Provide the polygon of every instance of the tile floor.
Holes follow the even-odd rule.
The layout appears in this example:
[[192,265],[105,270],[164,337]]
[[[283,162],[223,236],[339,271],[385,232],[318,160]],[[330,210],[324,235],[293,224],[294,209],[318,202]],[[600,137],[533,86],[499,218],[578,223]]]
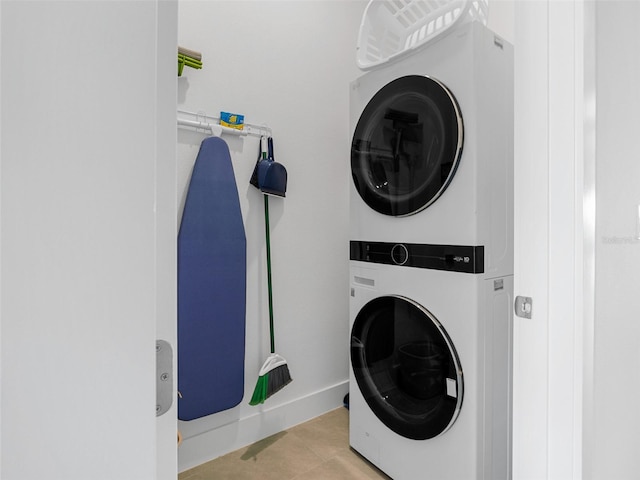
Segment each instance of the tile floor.
[[179,474],[179,480],[342,480],[390,479],[350,448],[348,441],[348,410],[342,407],[328,413],[246,447]]

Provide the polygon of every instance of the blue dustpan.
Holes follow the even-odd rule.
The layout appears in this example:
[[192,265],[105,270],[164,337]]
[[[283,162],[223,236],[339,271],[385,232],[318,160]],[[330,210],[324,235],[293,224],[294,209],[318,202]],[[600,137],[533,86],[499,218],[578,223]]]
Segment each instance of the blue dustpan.
[[284,197],[286,196],[287,178],[287,172],[284,166],[274,160],[273,145],[273,140],[271,136],[268,139],[268,153],[267,158],[260,161],[258,165],[258,184],[261,191],[266,194]]

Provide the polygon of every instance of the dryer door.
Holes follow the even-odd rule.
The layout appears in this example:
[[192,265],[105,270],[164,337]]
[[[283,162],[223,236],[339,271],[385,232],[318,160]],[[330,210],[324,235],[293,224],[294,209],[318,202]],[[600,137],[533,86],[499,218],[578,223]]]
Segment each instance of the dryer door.
[[418,440],[433,438],[445,432],[455,421],[460,411],[463,397],[463,378],[459,359],[451,340],[438,320],[427,310],[416,302],[402,296],[383,296],[371,300],[359,312],[353,324],[350,349],[352,366],[358,386],[371,410],[390,429],[402,436]]
[[443,193],[453,178],[461,155],[463,143],[463,121],[458,105],[452,93],[440,81],[424,76],[413,75],[400,78],[388,84],[377,93],[366,106],[357,124],[352,142],[351,155],[352,176],[356,188],[363,200],[373,209],[383,214],[393,216],[404,216],[414,214],[428,207]]

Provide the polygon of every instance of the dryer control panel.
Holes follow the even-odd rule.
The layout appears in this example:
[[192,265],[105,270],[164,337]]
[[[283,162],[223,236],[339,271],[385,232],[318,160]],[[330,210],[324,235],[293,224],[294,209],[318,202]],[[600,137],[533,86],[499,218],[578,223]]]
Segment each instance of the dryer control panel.
[[476,274],[484,273],[484,246],[443,245],[402,243],[355,241],[350,241],[350,260],[404,266],[409,267],[451,271]]

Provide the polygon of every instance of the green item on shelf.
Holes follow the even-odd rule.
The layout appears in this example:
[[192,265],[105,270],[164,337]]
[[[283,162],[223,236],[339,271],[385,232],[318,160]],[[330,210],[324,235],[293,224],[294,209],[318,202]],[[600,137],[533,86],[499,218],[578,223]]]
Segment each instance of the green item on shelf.
[[178,54],[178,76],[181,76],[185,65],[192,68],[197,69],[202,69],[202,62],[194,58],[187,56],[183,54]]

